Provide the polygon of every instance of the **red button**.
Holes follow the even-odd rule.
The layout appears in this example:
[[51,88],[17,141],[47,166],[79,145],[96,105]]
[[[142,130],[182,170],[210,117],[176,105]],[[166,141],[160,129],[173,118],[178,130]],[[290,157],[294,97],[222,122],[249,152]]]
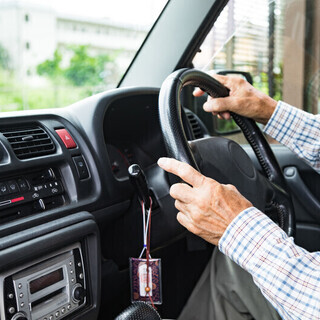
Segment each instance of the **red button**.
[[69,149],[76,148],[77,146],[73,139],[69,133],[66,129],[59,129],[54,131],[56,131],[56,132],[59,136],[63,142],[67,149]]
[[11,202],[12,203],[23,201],[25,198],[23,197],[17,197],[19,198],[12,199]]

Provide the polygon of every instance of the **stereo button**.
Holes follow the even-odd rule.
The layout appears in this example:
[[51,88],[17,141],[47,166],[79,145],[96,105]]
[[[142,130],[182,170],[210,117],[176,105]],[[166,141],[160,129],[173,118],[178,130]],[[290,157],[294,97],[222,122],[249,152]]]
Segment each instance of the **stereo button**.
[[64,314],[66,310],[64,306],[61,310],[61,313]]
[[0,183],[0,195],[5,195],[9,194],[9,190],[7,185],[4,183]]
[[76,302],[78,302],[84,299],[86,295],[86,291],[83,287],[79,286],[77,287],[73,290],[73,297]]
[[55,314],[55,315],[57,319],[60,315],[60,312],[58,310]]
[[28,184],[26,180],[24,179],[18,179],[17,182],[20,189],[20,191],[24,192],[25,191],[29,190]]
[[7,182],[9,183],[8,184],[10,193],[15,193],[19,191],[18,187],[18,183],[17,185],[16,181],[12,180]]
[[15,308],[14,307],[10,307],[8,310],[9,313],[11,314],[15,313]]

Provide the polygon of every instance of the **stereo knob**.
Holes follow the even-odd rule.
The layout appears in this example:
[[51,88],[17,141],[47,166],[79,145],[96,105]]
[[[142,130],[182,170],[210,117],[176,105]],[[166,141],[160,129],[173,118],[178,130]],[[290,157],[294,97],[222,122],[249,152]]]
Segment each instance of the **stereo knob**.
[[28,319],[24,314],[19,312],[20,313],[16,313],[11,319],[12,320],[28,320]]
[[74,301],[78,302],[83,300],[84,299],[86,295],[86,291],[83,287],[79,285],[80,286],[75,287],[73,291],[73,297]]

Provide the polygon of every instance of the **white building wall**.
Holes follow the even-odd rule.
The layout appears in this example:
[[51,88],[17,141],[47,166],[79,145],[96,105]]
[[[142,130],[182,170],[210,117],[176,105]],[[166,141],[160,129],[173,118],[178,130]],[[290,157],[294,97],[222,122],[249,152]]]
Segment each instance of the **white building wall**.
[[18,2],[3,4],[0,8],[0,29],[6,32],[0,32],[0,44],[3,45],[10,55],[11,65],[13,69],[17,71],[17,76],[20,78],[26,75],[35,73],[35,67],[41,62],[51,57],[56,45],[56,18],[54,12],[46,8],[42,8],[30,6],[23,6]]
[[64,16],[60,15],[51,8],[46,6],[40,7],[31,5],[24,1],[12,0],[11,1],[0,4],[0,43],[9,53],[11,60],[11,65],[20,79],[26,76],[32,76],[36,75],[36,66],[47,59],[51,59],[56,48],[62,49],[65,52],[70,45],[88,45],[91,52],[98,54],[105,53],[117,53],[119,62],[128,64],[132,58],[133,54],[137,51],[146,34],[146,30],[132,30],[132,27],[122,27],[108,21],[102,20],[97,20],[68,16]]
[[59,44],[89,45],[96,48],[115,50],[123,49],[127,51],[136,51],[138,46],[143,40],[146,34],[146,31],[135,31],[135,30],[117,27],[106,23],[92,23],[84,21],[70,20],[72,19],[57,17],[57,40]]

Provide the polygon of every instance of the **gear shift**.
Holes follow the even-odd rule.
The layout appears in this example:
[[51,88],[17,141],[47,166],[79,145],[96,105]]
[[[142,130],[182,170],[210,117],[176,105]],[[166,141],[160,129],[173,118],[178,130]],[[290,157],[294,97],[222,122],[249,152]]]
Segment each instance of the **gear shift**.
[[119,315],[117,316],[115,320],[161,320],[159,313],[148,304],[144,302],[135,302],[126,309]]
[[128,169],[129,176],[130,180],[134,186],[138,195],[140,201],[143,201],[147,209],[151,208],[150,207],[150,197],[148,185],[143,171],[138,164],[132,164]]

